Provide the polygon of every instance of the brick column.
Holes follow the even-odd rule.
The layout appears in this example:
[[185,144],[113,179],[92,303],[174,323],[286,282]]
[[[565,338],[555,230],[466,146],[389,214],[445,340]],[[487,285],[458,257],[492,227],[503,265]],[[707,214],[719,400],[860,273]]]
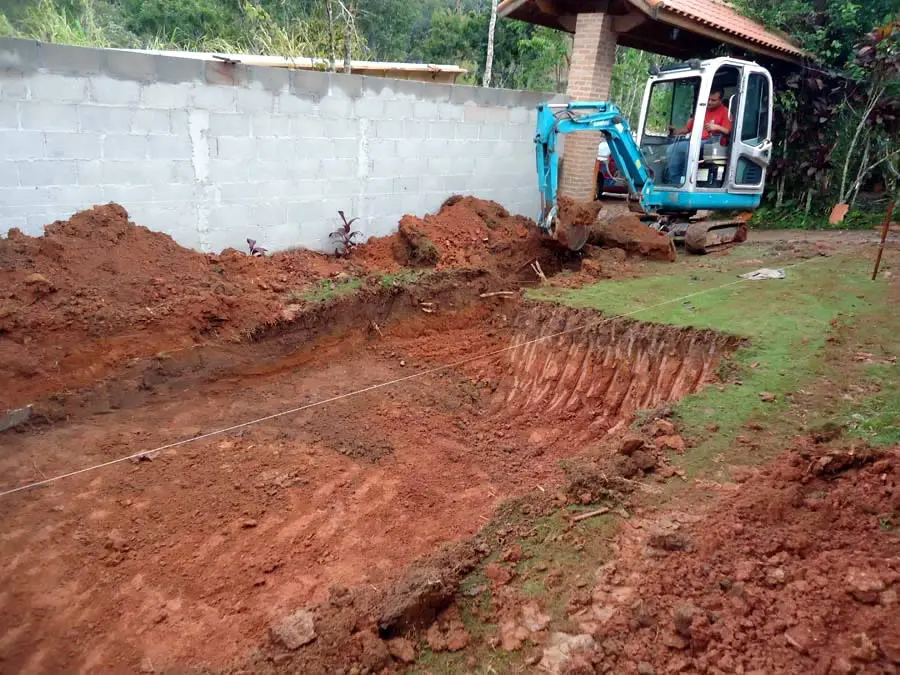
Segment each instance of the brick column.
[[[612,17],[603,12],[578,14],[577,19],[572,58],[568,76],[567,94],[574,100],[608,101],[613,68],[615,61],[617,34],[611,29]],[[588,200],[593,198],[593,175],[598,145],[603,139],[601,132],[578,132],[565,137],[560,193],[577,199]]]

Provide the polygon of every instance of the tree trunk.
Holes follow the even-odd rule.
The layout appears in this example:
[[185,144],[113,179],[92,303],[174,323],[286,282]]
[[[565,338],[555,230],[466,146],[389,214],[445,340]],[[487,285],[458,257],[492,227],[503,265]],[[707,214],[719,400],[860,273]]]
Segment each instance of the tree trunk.
[[345,8],[345,13],[346,19],[344,43],[344,73],[350,74],[352,69],[351,65],[352,37],[354,29],[355,19],[355,8],[352,2],[348,2]]
[[326,0],[326,7],[329,41],[329,72],[336,72],[335,34],[334,27],[333,0]]
[[849,146],[842,173],[841,185],[839,199],[839,203],[846,203],[848,174],[852,158],[854,154],[859,138],[865,127],[865,123],[886,89],[875,86],[871,93],[865,109],[857,126],[853,137]]
[[489,87],[491,82],[492,72],[492,66],[494,54],[494,38],[497,14],[498,0],[492,0],[491,7],[491,14],[490,18],[486,58],[483,82],[483,87]]

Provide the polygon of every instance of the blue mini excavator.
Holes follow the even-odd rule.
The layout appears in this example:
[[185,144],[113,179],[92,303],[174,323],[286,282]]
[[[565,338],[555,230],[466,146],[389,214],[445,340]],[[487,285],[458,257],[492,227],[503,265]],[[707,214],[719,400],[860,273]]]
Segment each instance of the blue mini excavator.
[[[538,107],[536,143],[537,170],[541,198],[540,229],[574,250],[580,250],[588,239],[590,224],[565,224],[558,219],[559,135],[582,131],[602,132],[619,172],[627,182],[630,206],[650,225],[669,234],[689,251],[702,254],[716,247],[746,240],[747,228],[745,219],[711,219],[712,214],[753,210],[759,206],[772,149],[772,78],[767,70],[755,63],[725,57],[702,61],[697,60],[652,69],[643,97],[640,120],[636,134],[615,104],[608,102],[573,102],[566,104],[544,104]],[[704,129],[705,123],[693,124],[693,119],[706,120],[707,106],[722,100],[731,123],[731,134],[712,133]]]

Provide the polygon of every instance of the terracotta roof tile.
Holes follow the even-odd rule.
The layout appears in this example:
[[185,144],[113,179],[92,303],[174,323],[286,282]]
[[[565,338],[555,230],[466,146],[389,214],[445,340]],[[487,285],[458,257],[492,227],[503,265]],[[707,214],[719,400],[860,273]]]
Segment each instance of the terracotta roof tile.
[[678,14],[698,23],[777,50],[801,56],[804,52],[784,36],[776,32],[767,29],[755,21],[741,14],[730,4],[721,0],[644,0],[648,5]]

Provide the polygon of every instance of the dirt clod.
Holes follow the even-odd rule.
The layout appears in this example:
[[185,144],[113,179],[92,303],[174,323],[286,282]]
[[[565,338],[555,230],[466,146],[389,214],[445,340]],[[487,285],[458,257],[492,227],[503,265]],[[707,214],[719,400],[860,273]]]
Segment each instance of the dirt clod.
[[272,639],[291,650],[295,650],[311,642],[316,638],[316,634],[313,614],[306,610],[299,610],[270,629]]
[[601,246],[620,248],[631,254],[642,256],[654,260],[674,262],[676,258],[676,253],[674,243],[670,237],[644,224],[635,215],[623,215],[607,221],[600,219],[594,226],[590,241]]

